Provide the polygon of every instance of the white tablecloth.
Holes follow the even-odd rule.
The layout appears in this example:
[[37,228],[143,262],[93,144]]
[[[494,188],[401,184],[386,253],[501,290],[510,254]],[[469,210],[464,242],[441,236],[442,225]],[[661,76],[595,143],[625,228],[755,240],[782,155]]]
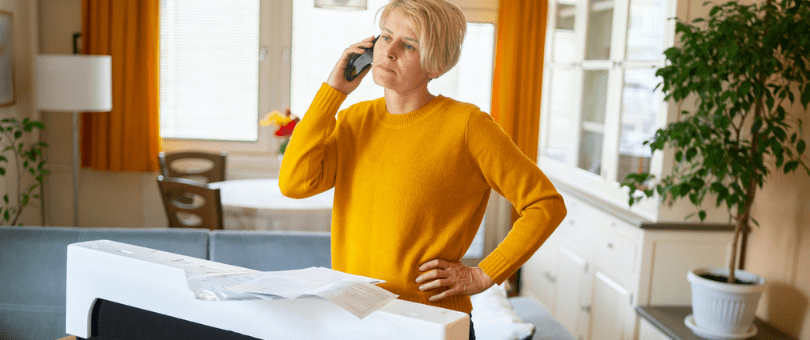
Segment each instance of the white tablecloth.
[[224,229],[254,230],[324,231],[330,231],[332,206],[334,195],[334,188],[325,192],[305,199],[293,199],[282,195],[278,186],[278,179],[270,178],[266,179],[232,180],[208,184],[212,187],[220,188],[224,217]]

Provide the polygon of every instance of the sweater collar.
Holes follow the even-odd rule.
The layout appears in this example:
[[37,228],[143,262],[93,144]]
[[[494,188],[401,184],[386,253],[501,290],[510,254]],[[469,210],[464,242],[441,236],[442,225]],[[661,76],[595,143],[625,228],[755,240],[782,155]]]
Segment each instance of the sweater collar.
[[392,114],[388,112],[385,106],[385,98],[383,97],[378,101],[378,105],[380,105],[378,112],[382,112],[382,123],[387,126],[396,127],[407,126],[415,123],[427,118],[439,110],[437,109],[448,99],[442,95],[438,95],[420,108],[414,111],[402,114]]

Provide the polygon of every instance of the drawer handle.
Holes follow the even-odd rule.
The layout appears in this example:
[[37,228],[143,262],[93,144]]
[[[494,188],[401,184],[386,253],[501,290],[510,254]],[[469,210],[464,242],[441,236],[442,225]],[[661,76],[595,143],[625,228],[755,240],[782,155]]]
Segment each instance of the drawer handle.
[[586,313],[590,313],[591,311],[591,306],[589,305],[585,305],[587,306],[583,306],[582,305],[581,310]]
[[611,249],[614,247],[612,243],[607,243],[607,247]]
[[552,276],[549,272],[544,272],[543,276],[549,281],[549,282],[554,283],[556,282],[556,278]]

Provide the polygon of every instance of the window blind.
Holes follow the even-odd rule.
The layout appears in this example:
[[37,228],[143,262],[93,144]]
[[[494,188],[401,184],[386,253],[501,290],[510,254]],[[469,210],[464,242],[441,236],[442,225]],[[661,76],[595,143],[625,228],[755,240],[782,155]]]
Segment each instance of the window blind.
[[258,136],[258,125],[260,4],[258,0],[161,0],[160,31],[160,132],[162,138],[247,141],[256,141]]

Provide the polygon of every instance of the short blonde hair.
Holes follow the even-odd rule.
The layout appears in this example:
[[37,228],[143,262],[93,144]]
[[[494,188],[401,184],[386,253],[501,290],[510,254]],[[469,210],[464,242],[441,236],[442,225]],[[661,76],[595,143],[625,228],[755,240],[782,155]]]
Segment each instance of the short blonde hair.
[[420,63],[424,70],[430,73],[444,74],[457,64],[461,52],[461,48],[466,32],[466,19],[462,11],[456,6],[444,0],[392,0],[389,4],[382,8],[380,19],[380,27],[382,27],[393,10],[398,8],[414,26],[419,36]]

